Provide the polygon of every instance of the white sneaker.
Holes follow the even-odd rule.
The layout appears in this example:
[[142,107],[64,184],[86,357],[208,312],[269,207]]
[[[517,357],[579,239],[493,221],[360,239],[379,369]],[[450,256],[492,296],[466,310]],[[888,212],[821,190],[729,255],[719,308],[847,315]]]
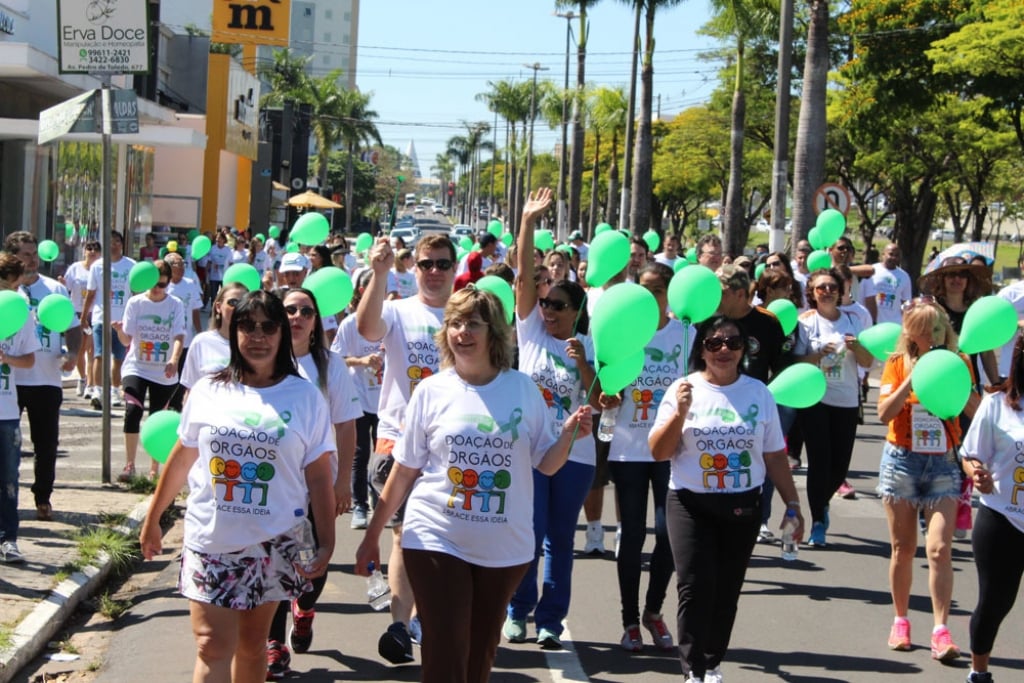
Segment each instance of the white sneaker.
[[618,559],[621,541],[622,533],[622,529],[621,524],[618,524],[616,530],[614,541],[614,555],[616,559]]
[[15,542],[11,541],[4,541],[0,546],[0,562],[11,564],[24,562],[25,559],[23,555]]
[[696,678],[693,674],[689,674],[685,682],[683,683],[704,683],[704,679],[697,677]]
[[721,667],[719,666],[714,669],[705,673],[704,683],[723,683],[724,680],[722,674]]
[[86,390],[86,383],[84,379],[80,379],[77,381],[76,394],[79,397],[84,397]]
[[124,402],[120,391],[116,388],[112,386],[110,395],[111,401],[111,405],[115,407],[120,407],[124,405]]
[[774,535],[766,524],[762,524],[759,532],[757,542],[765,544],[772,544],[776,541]]
[[602,555],[605,553],[604,538],[604,531],[600,523],[588,523],[588,527],[586,533],[586,542],[583,550],[584,554],[593,555]]

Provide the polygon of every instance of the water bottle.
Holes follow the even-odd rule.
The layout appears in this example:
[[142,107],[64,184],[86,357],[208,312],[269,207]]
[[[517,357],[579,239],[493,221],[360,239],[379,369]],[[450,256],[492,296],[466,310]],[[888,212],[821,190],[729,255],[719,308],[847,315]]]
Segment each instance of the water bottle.
[[382,574],[380,570],[376,568],[372,560],[368,565],[370,575],[367,580],[367,595],[369,605],[376,611],[381,611],[389,607],[391,600],[391,592],[388,583]]
[[314,539],[312,524],[302,508],[297,508],[294,512],[295,517],[299,520],[293,530],[293,536],[297,543],[297,551],[295,563],[308,570],[313,563],[316,557],[317,551],[316,543]]
[[786,512],[781,531],[781,535],[782,549],[781,556],[784,561],[792,561],[797,559],[798,551],[798,546],[795,537],[795,533],[798,526],[798,520],[795,508],[789,507]]
[[620,408],[620,406],[616,406],[611,408],[603,408],[600,417],[598,431],[598,439],[604,442],[608,442],[612,441],[614,434],[615,426]]

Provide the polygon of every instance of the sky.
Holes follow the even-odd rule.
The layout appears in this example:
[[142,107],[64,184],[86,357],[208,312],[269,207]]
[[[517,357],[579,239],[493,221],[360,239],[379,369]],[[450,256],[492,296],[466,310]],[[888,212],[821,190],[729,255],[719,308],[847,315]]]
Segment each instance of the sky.
[[[538,80],[551,79],[561,88],[565,77],[566,19],[556,17],[554,0],[361,0],[357,84],[362,92],[372,92],[371,107],[380,115],[376,123],[384,142],[404,152],[412,139],[423,176],[429,176],[436,156],[445,152],[447,140],[466,131],[461,121],[494,123],[494,115],[474,96],[489,90],[488,81],[532,79],[533,70],[523,65],[538,63],[551,70],[538,72]],[[717,63],[698,60],[699,53],[715,47],[716,43],[696,32],[709,18],[708,0],[688,0],[655,15],[655,108],[660,94],[663,118],[708,100],[716,84]],[[633,11],[621,0],[603,0],[587,11],[590,27],[586,68],[587,82],[628,89],[633,22]],[[562,135],[539,120],[535,128],[535,150],[553,152]],[[575,42],[570,42],[570,84],[575,84]],[[573,36],[578,32],[579,19],[572,20]]]

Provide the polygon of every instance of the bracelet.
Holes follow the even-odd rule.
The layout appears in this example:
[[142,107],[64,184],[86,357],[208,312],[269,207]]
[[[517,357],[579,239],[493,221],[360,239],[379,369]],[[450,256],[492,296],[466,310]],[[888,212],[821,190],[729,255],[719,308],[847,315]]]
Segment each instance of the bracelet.
[[786,503],[787,507],[791,507],[800,508],[800,502],[798,501],[790,501]]

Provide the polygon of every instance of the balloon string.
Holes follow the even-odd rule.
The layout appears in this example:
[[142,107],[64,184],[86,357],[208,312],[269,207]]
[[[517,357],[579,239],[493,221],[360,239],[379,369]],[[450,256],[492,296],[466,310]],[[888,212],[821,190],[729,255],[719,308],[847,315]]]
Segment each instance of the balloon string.
[[[596,386],[598,379],[598,373],[595,371],[594,379],[586,393],[583,403],[580,405],[589,405],[592,393]],[[569,455],[571,455],[573,445],[575,444],[580,427],[580,422],[578,421],[574,429],[569,447]]]
[[576,316],[573,323],[571,336],[575,336],[577,332],[577,327],[581,316],[583,311],[587,304],[587,294],[585,289],[584,294],[582,302],[580,307],[577,311]]

